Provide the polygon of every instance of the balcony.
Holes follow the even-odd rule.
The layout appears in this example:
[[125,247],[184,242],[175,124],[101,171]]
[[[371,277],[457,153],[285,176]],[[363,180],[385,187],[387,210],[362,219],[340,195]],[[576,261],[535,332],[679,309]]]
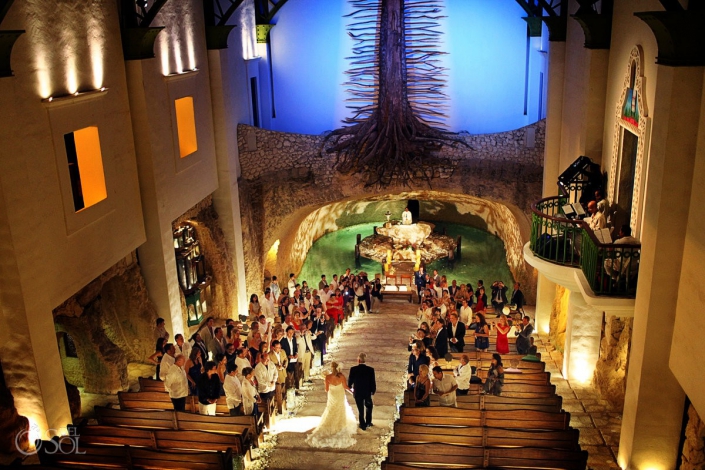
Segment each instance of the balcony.
[[568,218],[563,212],[563,206],[568,202],[566,197],[555,196],[545,198],[532,205],[532,225],[529,249],[535,257],[553,264],[574,269],[583,275],[576,276],[576,282],[590,290],[589,295],[633,299],[636,295],[640,250],[640,244],[601,243],[585,222]]

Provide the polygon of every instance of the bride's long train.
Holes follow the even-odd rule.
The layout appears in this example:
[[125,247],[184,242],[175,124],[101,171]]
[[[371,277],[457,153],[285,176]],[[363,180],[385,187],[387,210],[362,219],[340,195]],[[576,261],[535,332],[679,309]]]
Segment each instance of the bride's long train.
[[326,408],[322,416],[319,424],[309,436],[307,436],[306,441],[311,447],[326,448],[346,448],[356,444],[356,440],[353,436],[357,433],[357,420],[350,405],[347,401],[345,394],[345,389],[342,384],[338,384],[329,386]]

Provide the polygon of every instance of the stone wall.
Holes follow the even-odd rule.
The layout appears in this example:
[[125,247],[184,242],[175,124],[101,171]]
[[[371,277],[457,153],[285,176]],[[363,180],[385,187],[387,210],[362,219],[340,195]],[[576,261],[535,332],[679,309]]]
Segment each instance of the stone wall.
[[[18,457],[16,445],[19,444],[21,450],[25,450],[29,447],[29,443],[28,439],[30,426],[27,418],[18,414],[14,404],[14,398],[10,389],[6,387],[1,365],[0,366],[0,466],[10,463],[14,458]],[[16,440],[18,435],[21,436]]]
[[702,470],[705,466],[705,424],[700,417],[691,403],[687,412],[687,418],[688,420],[685,431],[685,439],[682,452],[680,470]]
[[549,325],[549,337],[554,347],[562,354],[564,353],[566,329],[567,327],[567,316],[570,291],[559,285],[556,285],[556,293],[552,307]]
[[57,331],[64,331],[71,335],[76,346],[80,368],[83,373],[83,385],[87,393],[114,393],[128,388],[127,371],[127,362],[143,362],[154,352],[156,311],[150,299],[134,252],[112,267],[58,307],[53,312]]
[[[209,196],[173,222],[174,227],[186,222],[194,227],[206,265],[206,272],[212,276],[211,290],[214,298],[208,303],[208,310],[204,316],[211,316],[224,319],[234,317],[237,306],[237,294],[236,275],[234,269],[230,250],[228,248],[223,231],[218,220],[218,214],[213,205],[212,196]],[[184,324],[187,324],[188,314],[186,308],[185,299],[182,291],[182,311]],[[197,330],[199,326],[192,326],[190,330],[191,334]]]
[[604,399],[608,400],[615,410],[623,409],[626,387],[626,381],[631,335],[633,323],[633,318],[620,318],[612,316],[606,321],[604,335],[600,347],[600,355],[595,368],[593,384],[596,389]]
[[[280,133],[239,125],[238,140],[243,179],[240,187],[247,286],[248,292],[262,292],[266,255],[278,240],[279,250],[276,263],[268,263],[267,272],[282,277],[299,270],[312,243],[326,233],[343,227],[340,222],[343,214],[362,213],[369,204],[374,202],[416,199],[434,204],[438,202],[447,203],[471,225],[478,221],[503,240],[507,249],[507,260],[513,274],[522,284],[529,301],[535,298],[535,271],[524,263],[520,248],[529,238],[530,204],[541,197],[544,121],[531,126],[506,133],[480,136],[463,135],[472,148],[444,148],[443,154],[457,159],[458,167],[452,176],[433,180],[433,188],[392,185],[382,188],[364,186],[365,181],[356,175],[344,176],[334,171],[335,157],[320,153],[324,137]],[[526,148],[525,141],[528,128],[533,128],[536,136],[535,146]],[[464,223],[461,219],[452,222]]]

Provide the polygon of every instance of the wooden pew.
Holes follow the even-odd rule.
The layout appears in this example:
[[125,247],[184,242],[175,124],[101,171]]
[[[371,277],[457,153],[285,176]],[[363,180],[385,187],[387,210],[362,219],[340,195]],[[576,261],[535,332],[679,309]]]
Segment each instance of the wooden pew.
[[72,468],[107,468],[174,469],[233,470],[232,450],[212,452],[173,452],[126,446],[91,446],[80,443],[77,450],[72,441],[68,446],[64,442],[62,446],[71,451],[63,452],[57,451],[60,438],[55,438],[51,441],[42,441],[38,448],[39,459],[42,465],[53,465]]
[[557,448],[571,450],[581,450],[578,443],[579,431],[573,428],[557,431],[515,430],[497,428],[481,427],[447,427],[407,424],[396,422],[394,426],[394,432],[393,443],[436,443],[455,444],[467,446],[492,447],[524,447]]
[[[518,410],[522,409],[549,412],[560,412],[562,408],[562,397],[558,395],[545,398],[517,398],[501,396],[485,395],[457,395],[457,407],[465,409],[484,410],[492,411],[499,410]],[[413,407],[415,403],[412,391],[406,391],[404,395],[404,405],[408,407]],[[431,393],[430,398],[431,406],[438,406],[439,402],[439,397]]]
[[228,434],[197,431],[134,428],[114,426],[94,425],[84,425],[77,428],[75,435],[80,436],[80,443],[91,445],[126,445],[134,447],[145,447],[160,450],[218,451],[224,451],[231,447],[235,455],[247,455],[249,448],[249,428],[239,428],[242,432]]
[[152,379],[154,378],[148,377],[138,377],[139,389],[140,392],[164,392],[165,390],[164,386],[164,382],[157,380]]
[[[541,372],[545,371],[546,364],[543,362],[538,362],[522,361],[520,356],[514,355],[515,358],[510,358],[509,355],[502,355],[504,367],[507,368],[516,368],[526,372],[528,370]],[[475,357],[477,353],[473,352],[468,354],[470,360],[469,365],[474,366],[479,369],[489,369],[491,362],[491,353],[489,358],[476,359]],[[451,353],[454,359],[448,364],[443,357],[438,362],[444,369],[448,367],[457,367],[460,363],[460,358],[464,353]]]
[[260,439],[259,430],[254,416],[207,416],[191,413],[170,411],[130,410],[123,410],[97,406],[94,408],[96,419],[100,425],[155,429],[166,429],[209,432],[231,434],[242,434],[246,429],[250,438],[248,444],[258,445]]
[[545,412],[528,410],[509,410],[495,411],[473,410],[444,407],[407,407],[401,406],[399,422],[406,424],[433,425],[438,426],[481,426],[510,429],[559,430],[569,429],[570,413],[562,411],[558,413]]
[[427,443],[416,444],[398,443],[389,443],[388,448],[388,458],[382,464],[382,470],[409,470],[422,468],[429,469],[461,468],[465,469],[470,467],[491,468],[530,468],[580,470],[586,470],[588,452],[553,449],[522,447],[516,448],[468,447],[457,445],[436,443],[430,448]]
[[[548,398],[556,395],[555,385],[551,384],[542,384],[515,382],[505,382],[505,383],[502,389],[501,396],[519,398]],[[470,384],[469,391],[469,395],[476,395],[481,394],[483,390],[482,385],[476,384]]]
[[[472,345],[466,344],[466,347],[463,353],[451,353],[455,359],[459,360],[463,354],[467,354],[470,360],[470,364],[473,365],[472,361],[483,360],[491,361],[493,355],[496,351],[490,351],[486,352],[476,351]],[[526,355],[514,353],[501,355],[504,364],[508,364],[511,361],[520,361]],[[541,360],[541,354],[537,353],[537,357]]]
[[[118,392],[118,401],[121,409],[169,410],[173,410],[173,405],[167,392],[163,391],[140,391],[138,392]],[[221,415],[229,415],[229,409],[227,405],[225,397],[220,397],[216,404],[216,414]],[[194,396],[188,396],[186,402],[186,410],[193,413],[198,413],[198,398]]]

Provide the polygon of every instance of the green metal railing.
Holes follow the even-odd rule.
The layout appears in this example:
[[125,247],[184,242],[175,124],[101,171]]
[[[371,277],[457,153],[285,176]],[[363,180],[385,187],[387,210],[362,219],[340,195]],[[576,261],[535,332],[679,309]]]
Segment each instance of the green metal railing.
[[564,266],[581,268],[593,292],[598,295],[629,297],[635,297],[640,253],[640,245],[614,244],[604,244],[599,242],[593,233],[583,221],[569,219],[564,216],[561,208],[567,202],[564,197],[556,196],[542,199],[532,206],[532,225],[530,247],[535,256],[550,262]]
[[580,246],[582,233],[581,221],[573,221],[564,216],[561,208],[566,202],[565,198],[556,196],[542,199],[532,206],[533,212],[531,238],[531,250],[538,257],[554,263],[574,267],[580,266],[578,247]]

